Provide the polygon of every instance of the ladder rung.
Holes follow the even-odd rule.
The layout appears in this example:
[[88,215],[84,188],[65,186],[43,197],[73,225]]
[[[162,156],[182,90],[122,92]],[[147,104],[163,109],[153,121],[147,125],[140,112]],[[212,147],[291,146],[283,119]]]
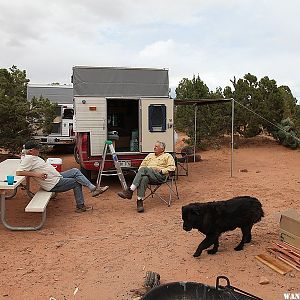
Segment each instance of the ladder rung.
[[112,176],[117,175],[124,190],[127,189],[127,186],[125,178],[119,162],[118,159],[117,154],[116,156],[115,150],[111,141],[106,141],[104,147],[102,157],[101,165],[99,168],[99,170],[97,180],[97,187],[100,187],[102,176],[104,171],[105,159],[106,161],[107,147],[110,150],[117,173],[118,174],[113,174],[109,176]]

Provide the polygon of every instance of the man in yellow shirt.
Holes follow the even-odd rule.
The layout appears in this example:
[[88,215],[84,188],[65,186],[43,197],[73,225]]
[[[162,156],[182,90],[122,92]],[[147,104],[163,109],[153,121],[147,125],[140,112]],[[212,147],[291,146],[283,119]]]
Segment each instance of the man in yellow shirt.
[[134,191],[137,189],[137,212],[144,212],[143,201],[145,194],[149,181],[155,183],[161,183],[165,181],[167,176],[170,171],[175,171],[176,168],[174,159],[171,154],[164,152],[166,146],[164,142],[156,141],[154,148],[154,153],[148,154],[142,162],[136,175],[130,187],[126,190],[118,193],[121,198],[127,199],[131,199]]

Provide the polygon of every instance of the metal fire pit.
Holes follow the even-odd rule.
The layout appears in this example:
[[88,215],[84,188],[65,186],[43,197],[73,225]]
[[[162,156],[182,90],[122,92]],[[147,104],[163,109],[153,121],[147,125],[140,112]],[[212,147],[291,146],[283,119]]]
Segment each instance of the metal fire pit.
[[[230,285],[230,282],[228,278],[224,276],[218,276],[216,280],[216,287],[209,286],[201,283],[193,282],[174,282],[158,286],[152,289],[146,294],[144,295],[143,300],[251,300],[262,300],[262,299],[248,293]],[[222,279],[226,281],[226,286],[219,285]]]

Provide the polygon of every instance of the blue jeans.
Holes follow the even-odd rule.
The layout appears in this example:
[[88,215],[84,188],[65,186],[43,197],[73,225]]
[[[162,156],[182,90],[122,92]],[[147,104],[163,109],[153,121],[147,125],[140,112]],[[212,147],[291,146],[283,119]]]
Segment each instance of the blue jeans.
[[81,171],[76,168],[72,168],[72,169],[62,172],[61,171],[62,178],[60,178],[59,182],[49,191],[54,192],[64,192],[73,189],[75,199],[77,206],[83,205],[84,203],[84,198],[82,190],[82,186],[88,187],[91,191],[96,188],[95,187],[81,172]]

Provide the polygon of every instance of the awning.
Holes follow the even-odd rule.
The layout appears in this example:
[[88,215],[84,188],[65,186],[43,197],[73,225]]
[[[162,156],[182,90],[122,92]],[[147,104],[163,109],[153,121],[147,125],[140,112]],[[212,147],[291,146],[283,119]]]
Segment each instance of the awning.
[[199,99],[187,100],[183,99],[183,100],[179,99],[175,99],[174,102],[175,105],[190,105],[194,106],[194,163],[195,161],[196,150],[197,134],[197,114],[198,106],[208,104],[213,104],[231,102],[232,109],[231,132],[231,177],[233,177],[233,134],[234,114],[234,99],[232,98],[228,99],[224,98],[219,98],[221,99]]
[[191,100],[185,99],[175,99],[174,102],[175,105],[193,105],[198,106],[208,104],[212,104],[223,103],[232,101],[232,99],[227,99],[221,98],[219,99],[195,99]]

